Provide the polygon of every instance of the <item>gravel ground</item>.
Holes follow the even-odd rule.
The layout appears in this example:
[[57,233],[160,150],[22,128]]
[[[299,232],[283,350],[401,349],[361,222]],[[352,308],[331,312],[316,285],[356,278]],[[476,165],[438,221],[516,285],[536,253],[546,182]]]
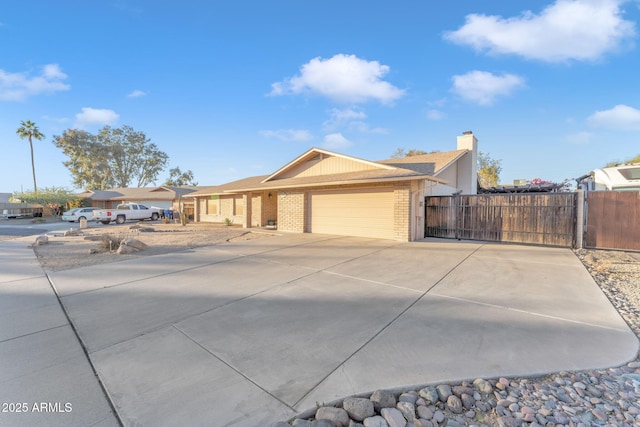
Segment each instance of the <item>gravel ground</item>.
[[[511,378],[477,379],[471,383],[441,384],[397,394],[382,390],[362,398],[348,397],[334,406],[319,407],[289,422],[276,423],[275,427],[297,426],[302,427],[386,427],[531,426],[567,426],[576,427],[599,426],[640,426],[640,357],[626,365],[603,370],[572,372],[561,372],[537,378]],[[640,337],[640,254],[620,251],[578,250],[576,254],[586,267],[602,290],[636,335]]]

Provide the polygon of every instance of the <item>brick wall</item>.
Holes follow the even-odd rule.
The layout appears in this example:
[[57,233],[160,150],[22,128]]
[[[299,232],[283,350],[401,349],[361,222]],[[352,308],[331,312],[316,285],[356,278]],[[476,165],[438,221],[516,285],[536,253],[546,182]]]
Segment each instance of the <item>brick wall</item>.
[[410,241],[410,228],[411,198],[410,183],[405,184],[402,184],[394,190],[394,235],[396,240],[403,241]]
[[303,233],[305,232],[306,214],[306,195],[304,191],[296,190],[278,191],[277,211],[278,225],[279,230]]

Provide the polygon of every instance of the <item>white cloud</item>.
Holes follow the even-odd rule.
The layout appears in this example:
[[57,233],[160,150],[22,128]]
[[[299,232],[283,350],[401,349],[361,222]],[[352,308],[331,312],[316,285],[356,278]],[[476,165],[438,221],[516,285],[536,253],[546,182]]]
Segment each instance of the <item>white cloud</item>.
[[527,11],[516,17],[505,18],[493,15],[470,14],[466,18],[465,24],[457,30],[445,34],[444,38],[458,44],[471,46],[477,51],[486,51],[492,54],[515,54],[530,59],[552,62],[559,62],[569,60],[596,60],[605,54],[620,47],[624,41],[631,42],[635,34],[635,23],[623,19],[620,6],[627,0],[558,0],[538,14]]
[[83,107],[81,113],[76,114],[76,126],[81,128],[86,125],[109,125],[115,122],[120,116],[112,110],[106,109],[96,109],[88,107]]
[[608,110],[598,111],[593,114],[587,119],[590,124],[594,126],[608,128],[618,130],[640,130],[640,110],[624,105],[620,104]]
[[305,142],[313,139],[313,137],[308,130],[286,129],[282,129],[280,130],[266,130],[260,131],[260,134],[266,137],[271,138],[276,138],[285,141]]
[[42,69],[39,75],[31,76],[27,73],[9,73],[0,69],[0,100],[11,101],[23,101],[29,97],[45,93],[49,94],[60,91],[65,91],[70,89],[70,85],[63,82],[67,77],[61,70],[58,64],[47,64]]
[[353,145],[353,143],[347,139],[340,133],[332,133],[334,134],[329,134],[325,136],[322,146],[327,149],[332,150],[338,150],[345,149]]
[[351,108],[343,109],[338,109],[334,108],[329,112],[330,118],[323,123],[323,128],[328,131],[336,130],[342,128],[348,127],[355,122],[359,123],[363,123],[363,120],[367,118],[366,113]]
[[135,98],[142,97],[147,95],[147,93],[141,90],[137,90],[137,89],[127,95],[128,98]]
[[327,132],[334,132],[341,129],[346,129],[353,132],[386,134],[390,133],[388,129],[378,127],[376,128],[371,128],[369,124],[365,121],[367,117],[366,113],[362,111],[353,108],[341,109],[334,108],[329,112],[330,118],[323,123],[323,129]]
[[344,103],[362,103],[372,100],[376,100],[384,104],[389,104],[403,96],[404,91],[381,79],[390,71],[389,66],[381,64],[377,61],[367,61],[352,55],[339,54],[327,59],[317,57],[300,67],[300,74],[281,82],[273,83],[271,95],[299,94],[308,93],[324,96],[334,101]]
[[441,111],[434,109],[432,109],[426,112],[427,119],[435,121],[441,120],[445,118],[446,118],[446,114]]
[[524,81],[521,77],[511,74],[496,75],[488,72],[475,70],[462,75],[456,75],[452,77],[453,85],[452,92],[469,101],[482,105],[491,105],[497,97],[510,95],[514,91],[524,86]]
[[589,132],[576,132],[578,133],[571,134],[566,136],[566,140],[570,143],[580,145],[588,144],[592,142],[594,138],[593,134]]

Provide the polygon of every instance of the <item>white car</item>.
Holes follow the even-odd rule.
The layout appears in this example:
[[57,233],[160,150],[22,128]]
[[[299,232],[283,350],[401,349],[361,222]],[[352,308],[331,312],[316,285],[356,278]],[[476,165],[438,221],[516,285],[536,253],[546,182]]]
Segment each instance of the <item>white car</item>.
[[76,208],[66,212],[64,212],[61,218],[63,221],[74,222],[78,222],[83,219],[89,221],[93,221],[94,219],[92,216],[92,211],[99,209],[95,207],[84,207],[82,208]]

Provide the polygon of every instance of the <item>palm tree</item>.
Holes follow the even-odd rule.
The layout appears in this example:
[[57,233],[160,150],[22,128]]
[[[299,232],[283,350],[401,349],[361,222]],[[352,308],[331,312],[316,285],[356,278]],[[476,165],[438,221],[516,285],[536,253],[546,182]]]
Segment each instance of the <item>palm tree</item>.
[[30,144],[31,154],[31,158],[33,178],[34,188],[34,193],[37,193],[36,176],[35,172],[34,153],[33,149],[32,138],[39,140],[45,139],[45,135],[40,132],[37,126],[34,122],[28,120],[26,121],[21,121],[21,127],[17,129],[16,133],[18,134],[21,139],[28,138]]

